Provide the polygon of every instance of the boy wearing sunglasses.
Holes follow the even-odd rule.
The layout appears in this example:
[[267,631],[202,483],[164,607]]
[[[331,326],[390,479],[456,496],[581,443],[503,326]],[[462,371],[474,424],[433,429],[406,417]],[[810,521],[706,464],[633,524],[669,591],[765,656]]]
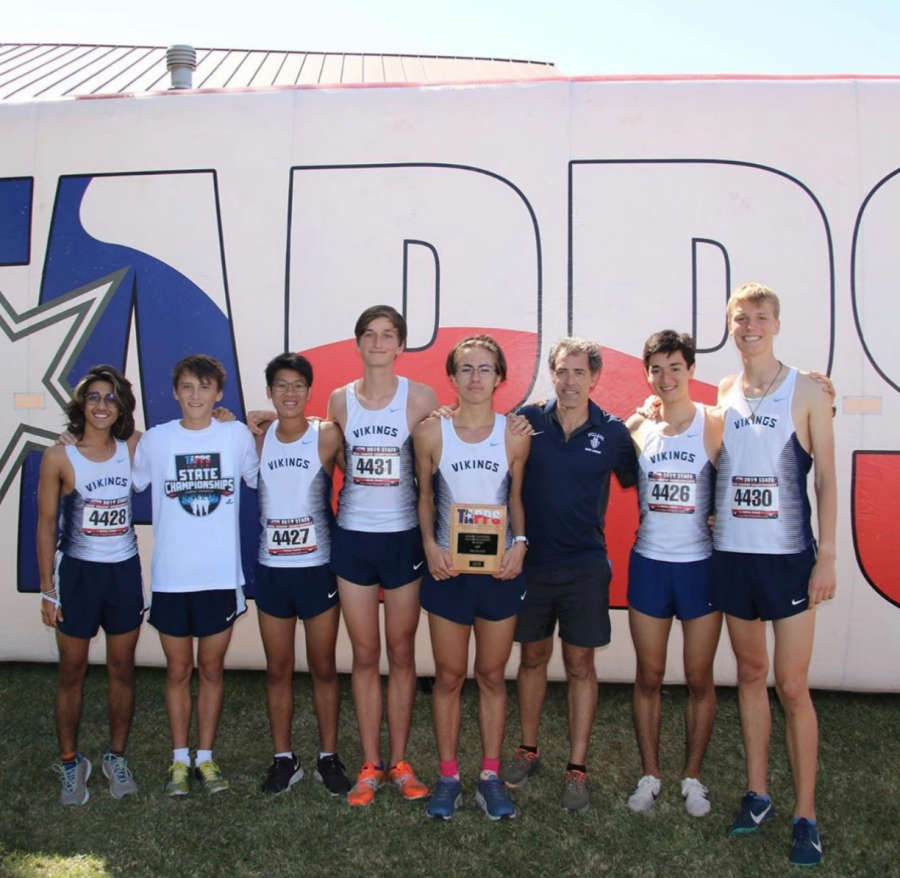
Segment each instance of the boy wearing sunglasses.
[[75,442],[46,449],[41,464],[38,497],[37,547],[40,575],[41,613],[44,624],[55,629],[59,658],[55,708],[61,762],[54,767],[62,778],[61,805],[83,805],[90,799],[87,784],[92,768],[91,762],[77,751],[77,738],[82,706],[82,691],[90,643],[102,626],[106,636],[110,744],[102,759],[102,770],[114,798],[122,798],[138,791],[125,754],[134,708],[134,655],[145,607],[136,539],[132,521],[131,459],[138,436],[134,430],[135,399],[130,382],[111,365],[94,366],[77,385],[66,411],[67,427]]

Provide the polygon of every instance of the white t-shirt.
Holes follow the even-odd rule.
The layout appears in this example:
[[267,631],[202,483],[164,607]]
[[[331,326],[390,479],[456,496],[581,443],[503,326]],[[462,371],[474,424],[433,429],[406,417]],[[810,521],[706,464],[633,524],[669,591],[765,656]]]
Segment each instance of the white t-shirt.
[[141,491],[151,484],[154,537],[151,580],[152,590],[160,592],[185,592],[237,588],[244,584],[239,534],[240,478],[250,487],[256,487],[259,463],[253,436],[244,424],[237,422],[221,423],[215,420],[204,430],[188,430],[175,420],[151,429],[141,439],[136,450],[132,475],[134,490]]

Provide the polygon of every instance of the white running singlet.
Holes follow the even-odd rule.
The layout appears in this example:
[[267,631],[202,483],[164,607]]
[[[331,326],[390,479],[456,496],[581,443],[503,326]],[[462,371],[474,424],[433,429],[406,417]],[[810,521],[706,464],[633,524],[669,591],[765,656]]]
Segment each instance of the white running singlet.
[[712,540],[707,518],[712,511],[715,470],[707,455],[704,443],[705,409],[702,405],[697,405],[694,419],[688,428],[678,436],[663,435],[658,425],[651,425],[643,450],[639,458],[638,483],[640,510],[640,524],[634,549],[642,556],[653,560],[677,562],[692,562],[708,558],[712,552]]
[[115,452],[111,458],[100,463],[87,459],[75,446],[66,446],[66,454],[74,469],[75,485],[72,493],[60,496],[58,550],[67,556],[87,561],[113,563],[130,559],[137,551],[136,535],[132,523],[131,463],[127,443],[116,439]]
[[344,446],[346,465],[344,482],[339,497],[337,524],[345,530],[368,532],[401,532],[417,527],[417,494],[415,486],[413,452],[407,417],[408,379],[399,376],[397,392],[388,405],[378,410],[370,410],[361,406],[356,395],[354,381],[346,386],[347,423],[344,433]]
[[748,402],[741,392],[742,376],[737,379],[723,404],[725,425],[717,478],[714,547],[722,551],[767,554],[795,554],[806,550],[812,543],[811,510],[807,489],[807,478],[813,458],[800,444],[796,435],[791,410],[797,375],[796,369],[791,369],[782,385],[769,396]]
[[244,424],[235,421],[224,423],[215,420],[204,430],[186,430],[177,419],[150,429],[140,440],[135,455],[133,478],[135,490],[142,490],[151,484],[154,540],[151,587],[153,592],[191,592],[242,587],[244,582],[241,559],[239,521],[241,477],[251,488],[256,486],[258,462],[253,436]]
[[[491,434],[480,443],[466,443],[458,437],[451,418],[441,418],[442,442],[441,460],[433,477],[436,515],[435,538],[438,545],[449,552],[451,508],[453,504],[487,504],[508,505],[511,479],[505,443],[506,417],[495,413],[495,422]],[[506,548],[511,547],[513,537],[511,524],[507,518]]]
[[258,560],[260,564],[270,567],[310,567],[328,564],[330,557],[333,516],[330,503],[332,480],[321,464],[319,453],[320,421],[310,421],[307,430],[301,438],[291,443],[282,443],[277,436],[278,420],[267,430],[262,450],[258,483],[261,531]]

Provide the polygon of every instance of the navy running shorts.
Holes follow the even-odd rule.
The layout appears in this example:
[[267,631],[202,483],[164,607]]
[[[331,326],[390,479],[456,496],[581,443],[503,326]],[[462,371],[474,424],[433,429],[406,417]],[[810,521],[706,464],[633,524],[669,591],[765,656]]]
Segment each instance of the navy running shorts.
[[238,595],[236,588],[186,592],[153,592],[148,622],[162,634],[175,637],[205,637],[215,635],[232,627],[236,619],[245,609],[239,613]]
[[552,636],[558,621],[560,638],[566,643],[577,647],[596,648],[608,645],[611,639],[611,628],[609,610],[609,591],[611,579],[611,569],[607,558],[574,567],[533,570],[525,569],[528,593],[518,617],[515,640],[522,643],[540,641]]
[[62,620],[57,623],[58,629],[67,636],[90,639],[102,628],[107,636],[129,633],[140,627],[145,609],[140,560],[137,554],[123,561],[110,563],[81,560],[61,553],[58,557],[57,574],[58,599],[61,603]]
[[649,559],[632,550],[629,563],[628,604],[634,609],[646,615],[662,619],[677,618],[683,622],[715,612],[712,602],[711,577],[711,562],[709,558],[690,562],[674,562]]
[[352,531],[336,526],[333,531],[330,566],[335,575],[350,583],[363,586],[380,585],[387,590],[403,586],[419,580],[425,573],[426,567],[420,529],[417,527],[407,531],[393,532],[370,532]]
[[526,598],[527,584],[523,573],[510,580],[499,580],[490,575],[472,574],[462,574],[446,580],[436,580],[427,571],[421,584],[420,599],[423,609],[430,613],[461,625],[472,626],[476,618],[492,621],[502,621],[518,614]]
[[335,575],[327,564],[310,567],[273,567],[258,563],[256,579],[256,601],[258,610],[276,618],[297,618],[304,620],[313,618],[327,611],[338,603],[338,591]]
[[816,561],[816,548],[814,544],[803,552],[792,554],[761,554],[714,551],[712,558],[712,581],[713,607],[739,619],[769,621],[787,618],[805,611],[809,608],[808,593],[810,576]]

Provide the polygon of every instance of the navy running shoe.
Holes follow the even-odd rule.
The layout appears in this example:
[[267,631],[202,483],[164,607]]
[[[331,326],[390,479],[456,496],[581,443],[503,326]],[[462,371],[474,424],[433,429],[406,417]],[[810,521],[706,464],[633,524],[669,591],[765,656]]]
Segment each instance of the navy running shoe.
[[492,821],[516,818],[516,808],[509,795],[506,785],[497,775],[492,775],[479,781],[477,787],[476,800],[478,804]]
[[432,792],[431,798],[426,808],[427,816],[438,819],[450,820],[458,808],[462,798],[462,787],[460,781],[452,777],[441,777],[437,782]]
[[774,805],[768,797],[762,797],[751,791],[742,798],[740,811],[738,816],[729,828],[728,833],[733,835],[755,833],[763,822],[768,822],[773,818],[775,811]]
[[793,840],[789,859],[792,864],[807,867],[817,866],[823,857],[823,848],[816,825],[805,818],[801,818],[793,824]]

